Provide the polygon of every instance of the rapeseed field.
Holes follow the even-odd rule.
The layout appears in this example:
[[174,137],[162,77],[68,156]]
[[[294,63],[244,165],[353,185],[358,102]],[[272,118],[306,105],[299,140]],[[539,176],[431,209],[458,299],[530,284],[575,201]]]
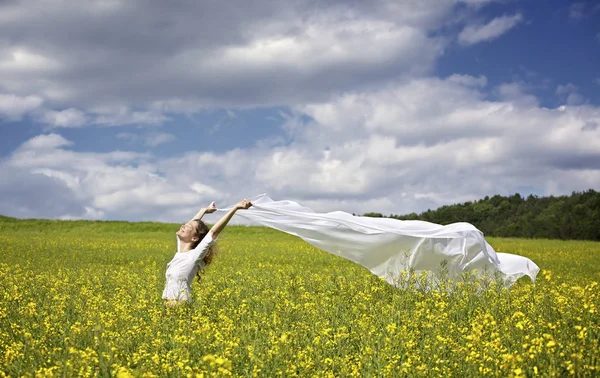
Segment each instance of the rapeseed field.
[[193,286],[194,303],[178,308],[165,308],[161,299],[166,265],[175,252],[175,226],[146,223],[104,222],[0,221],[0,376],[201,377],[359,377],[440,376],[449,377],[600,376],[600,289],[600,243],[548,240],[488,239],[496,250],[528,256],[542,268],[535,286],[523,278],[509,291],[493,284],[465,283],[451,289],[424,291],[413,288],[420,278],[407,274],[407,284],[396,289],[355,264],[316,249],[297,238],[265,228],[229,226],[220,236],[219,255]]

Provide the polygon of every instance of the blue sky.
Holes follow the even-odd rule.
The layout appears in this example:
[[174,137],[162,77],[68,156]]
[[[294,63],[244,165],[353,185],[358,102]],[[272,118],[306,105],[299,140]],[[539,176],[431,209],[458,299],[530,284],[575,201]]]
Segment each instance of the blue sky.
[[[592,2],[580,2],[553,0],[542,3],[538,1],[501,2],[485,7],[480,14],[486,19],[490,19],[501,15],[519,13],[524,19],[500,38],[487,42],[465,47],[452,46],[439,61],[436,74],[443,76],[455,73],[481,74],[487,77],[490,84],[498,84],[514,81],[522,81],[532,86],[530,90],[537,95],[543,106],[552,107],[560,106],[562,98],[556,94],[556,87],[561,84],[570,83],[578,87],[578,92],[589,102],[597,105],[600,101],[600,85],[593,80],[600,74],[600,38],[599,34],[600,7]],[[577,10],[581,8],[581,15]]]
[[294,199],[319,211],[407,213],[496,194],[566,194],[600,186],[600,5],[591,1],[440,0],[299,2],[289,3],[264,0],[249,4],[237,1],[182,3],[179,8],[117,0],[95,3],[56,1],[7,2],[0,5],[0,169],[0,214],[28,217],[178,221],[213,200],[223,207],[245,197],[267,192],[275,199]]

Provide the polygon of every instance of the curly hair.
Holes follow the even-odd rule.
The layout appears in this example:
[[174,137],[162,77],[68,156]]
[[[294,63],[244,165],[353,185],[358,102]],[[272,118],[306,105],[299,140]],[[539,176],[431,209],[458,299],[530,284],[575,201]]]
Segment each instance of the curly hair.
[[[192,249],[196,248],[198,245],[208,233],[209,229],[207,225],[200,219],[193,219],[193,221],[197,222],[197,227],[194,235],[199,239],[192,243]],[[216,245],[212,245],[209,249],[206,255],[202,259],[206,267],[212,262],[215,255],[217,251]],[[198,280],[200,280],[200,269],[197,273]]]

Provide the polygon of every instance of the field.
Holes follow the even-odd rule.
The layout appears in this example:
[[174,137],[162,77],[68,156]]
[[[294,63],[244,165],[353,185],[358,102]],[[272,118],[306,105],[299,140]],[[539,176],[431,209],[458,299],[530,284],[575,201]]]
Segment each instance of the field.
[[528,256],[542,268],[535,286],[523,278],[509,291],[493,286],[483,289],[467,284],[458,290],[425,292],[391,287],[358,265],[320,251],[290,235],[259,227],[228,227],[220,237],[220,255],[193,286],[195,301],[189,306],[167,310],[161,300],[166,264],[175,252],[174,232],[178,226],[152,223],[40,221],[0,220],[0,376],[245,376],[283,377],[300,376],[382,376],[600,376],[600,288],[600,243],[579,241],[488,239],[496,250]]

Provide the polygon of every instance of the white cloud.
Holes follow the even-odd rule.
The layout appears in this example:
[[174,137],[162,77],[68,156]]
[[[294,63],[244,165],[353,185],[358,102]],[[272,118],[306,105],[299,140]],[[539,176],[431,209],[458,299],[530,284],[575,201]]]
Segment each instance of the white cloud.
[[145,142],[145,145],[151,147],[155,147],[161,144],[167,143],[175,140],[176,138],[173,134],[165,133],[151,133],[147,138]]
[[485,87],[487,84],[487,78],[483,76],[475,77],[469,75],[465,75],[453,74],[446,80],[460,84],[464,86]]
[[295,195],[301,195],[308,192],[319,193],[323,195],[329,195],[333,194],[343,196],[350,194],[358,195],[364,192],[367,187],[366,175],[364,171],[360,170],[361,155],[354,159],[343,159],[332,157],[328,154],[307,158],[307,154],[314,152],[309,149],[276,149],[263,159],[256,168],[256,179],[265,186],[279,192],[285,192]]
[[40,135],[30,139],[21,145],[19,149],[21,151],[28,151],[43,150],[54,149],[71,145],[72,143],[60,135],[56,134],[47,134],[45,135]]
[[37,53],[32,52],[26,49],[20,48],[15,48],[8,51],[5,55],[6,58],[0,62],[0,73],[4,72],[19,73],[28,73],[51,72],[59,70],[61,67],[57,61]]
[[138,125],[142,124],[151,125],[160,125],[169,119],[163,114],[151,111],[134,111],[126,106],[108,107],[97,107],[92,109],[92,113],[94,116],[93,123],[99,125],[111,126],[130,125]]
[[571,93],[567,96],[567,100],[566,101],[568,105],[580,105],[584,103],[585,101],[585,99],[581,94],[577,93]]
[[458,37],[459,43],[466,45],[472,45],[478,43],[495,39],[504,34],[521,22],[523,18],[521,14],[514,14],[516,15],[498,17],[483,25],[468,25],[462,30]]
[[569,94],[569,93],[577,91],[578,88],[574,85],[571,83],[569,83],[565,85],[558,85],[556,90],[556,94],[562,95],[563,94]]
[[43,104],[43,99],[37,96],[19,96],[12,94],[0,94],[0,122],[3,118],[7,118],[10,120],[17,120],[29,113],[39,108]]
[[[71,108],[59,111],[51,110],[44,110],[37,119],[38,122],[49,125],[52,128],[62,127],[69,128],[75,128],[89,125],[112,126],[135,125],[160,125],[169,119],[166,115],[153,110],[149,111],[136,111],[124,106],[116,107],[99,107],[90,109],[87,113],[75,108]],[[154,137],[146,140],[149,146],[153,146],[169,141],[168,134],[155,133]]]
[[[582,134],[581,128],[600,117],[600,109],[590,106],[549,109],[540,108],[531,96],[522,94],[518,85],[507,84],[501,88],[506,97],[500,101],[488,101],[478,90],[463,86],[452,79],[444,80],[418,80],[389,89],[360,94],[347,94],[330,103],[311,105],[304,110],[315,119],[311,136],[320,135],[314,144],[331,147],[328,159],[338,159],[359,168],[339,180],[350,183],[354,175],[366,175],[367,187],[359,187],[359,192],[371,198],[382,192],[389,198],[398,190],[414,194],[422,192],[437,193],[437,198],[445,198],[448,204],[466,195],[478,198],[490,193],[507,193],[519,191],[519,187],[540,187],[540,183],[546,181],[560,181],[559,177],[572,176],[571,171],[587,170],[590,177],[597,177],[598,173],[591,173],[587,167],[597,167],[600,160],[600,133],[591,127],[586,128],[590,135]],[[323,195],[310,180],[297,180],[282,173],[293,168],[287,167],[280,172],[273,168],[274,176],[269,179],[284,188],[287,183],[298,192],[311,192],[316,196]],[[288,149],[286,153],[297,157],[286,160],[287,164],[318,167],[323,160],[316,150],[307,149],[303,154]],[[570,189],[577,190],[585,189],[592,180],[588,179],[560,184],[560,190]],[[338,187],[338,196],[352,195],[351,191],[344,191]],[[301,168],[300,177],[309,177]],[[353,125],[348,119],[361,119]]]
[[527,93],[527,88],[521,83],[505,83],[500,85],[495,89],[500,98],[506,101],[509,101],[515,104],[521,105],[532,106],[537,106],[539,103],[538,99],[533,95]]
[[294,117],[294,142],[284,147],[266,145],[256,149],[235,150],[224,154],[191,154],[182,159],[171,159],[161,164],[161,170],[175,176],[185,173],[204,176],[218,190],[223,190],[231,200],[253,193],[269,192],[274,198],[292,198],[323,211],[340,209],[358,213],[370,211],[405,213],[456,202],[477,199],[489,194],[523,192],[522,188],[534,188],[545,194],[562,194],[593,187],[600,174],[598,170],[600,135],[590,122],[598,122],[600,110],[591,106],[565,107],[554,109],[541,108],[534,96],[525,94],[521,84],[509,83],[500,87],[504,97],[493,102],[480,90],[485,78],[465,77],[442,80],[433,78],[413,80],[392,85],[384,89],[344,94],[330,102],[316,103],[295,109],[300,114],[307,114],[314,120],[302,125]]
[[[476,10],[491,0],[408,0],[404,1],[378,0],[369,3],[353,2],[318,3],[302,0],[290,4],[267,0],[241,4],[237,2],[188,3],[175,8],[159,4],[136,6],[134,2],[112,1],[102,5],[84,2],[70,4],[68,8],[56,6],[53,2],[35,1],[29,3],[9,2],[0,5],[0,33],[8,40],[18,40],[19,44],[0,44],[0,81],[4,90],[21,99],[36,99],[45,104],[37,119],[53,127],[141,125],[161,125],[178,113],[193,113],[209,108],[245,108],[257,106],[291,106],[313,101],[325,101],[340,93],[369,88],[397,79],[429,74],[450,40],[436,33],[457,18],[455,10],[463,3]],[[20,117],[30,111],[9,105],[11,117]],[[495,20],[484,28],[494,29]],[[0,98],[0,117],[3,110]]]
[[190,185],[190,188],[199,194],[210,198],[216,198],[220,197],[220,191],[206,184],[204,184],[199,182],[195,182]]
[[[340,2],[317,3],[303,0],[286,4],[273,0],[263,0],[243,4],[233,1],[187,3],[175,8],[156,3],[135,5],[136,0],[126,3],[114,1],[107,7],[87,2],[70,3],[69,7],[61,7],[52,2],[36,1],[27,3],[9,2],[0,5],[0,34],[8,40],[19,40],[19,45],[0,44],[0,81],[5,91],[21,97],[35,95],[45,100],[50,124],[57,126],[78,124],[101,125],[162,124],[170,112],[193,112],[210,107],[238,107],[290,105],[318,98],[323,100],[340,92],[387,82],[390,78],[429,73],[447,42],[433,34],[453,18],[456,0],[377,0],[368,4]],[[53,123],[54,112],[76,109],[85,113],[85,123],[81,114],[74,120]],[[140,32],[131,35],[132,28]]]
[[[317,19],[304,26],[302,32],[294,35],[270,36],[258,39],[246,46],[235,46],[224,49],[219,56],[205,58],[206,65],[199,66],[201,70],[209,67],[209,71],[214,71],[219,67],[226,70],[230,66],[234,70],[239,67],[239,62],[243,62],[245,70],[259,72],[277,65],[282,69],[297,74],[303,74],[320,71],[329,71],[331,67],[351,66],[353,71],[358,67],[368,68],[377,65],[385,65],[391,62],[414,64],[411,60],[415,58],[426,58],[419,53],[431,42],[423,32],[411,27],[399,25],[388,21],[366,20],[345,20]],[[188,57],[184,55],[183,60],[188,61]],[[416,51],[416,53],[405,54],[410,51]],[[426,55],[431,53],[425,50]]]
[[[48,2],[7,2],[0,4],[0,35],[19,40],[19,48],[0,43],[0,82],[6,95],[0,95],[0,117],[14,119],[29,115],[54,127],[141,125],[159,125],[181,113],[194,113],[207,108],[244,109],[256,106],[288,105],[290,110],[278,119],[286,137],[266,137],[251,148],[238,148],[220,153],[190,152],[168,158],[126,151],[92,153],[70,148],[73,143],[57,133],[37,136],[24,143],[0,163],[4,184],[0,182],[0,212],[24,216],[41,215],[64,218],[95,217],[175,221],[186,219],[214,199],[221,207],[265,191],[277,199],[290,198],[322,211],[405,213],[498,193],[506,194],[532,187],[544,194],[560,194],[597,185],[599,174],[600,110],[578,99],[576,87],[556,88],[564,107],[544,109],[526,85],[516,81],[488,88],[487,77],[455,74],[445,79],[428,77],[450,39],[437,37],[448,25],[457,22],[454,0],[429,0],[317,3],[303,0],[291,3],[269,0],[235,3],[236,13],[228,0],[209,4],[192,2],[178,7],[157,3],[140,7],[131,2],[76,2],[65,8]],[[468,45],[498,38],[524,19],[518,14],[464,27],[458,41]],[[175,140],[171,133],[142,131],[117,134],[123,140],[151,147]],[[477,11],[488,0],[466,0],[470,14]],[[41,201],[47,189],[48,204]],[[28,205],[30,195],[39,200]]]
[[558,85],[556,90],[556,94],[561,98],[565,100],[567,105],[580,105],[584,103],[585,99],[578,91],[578,87],[572,84],[573,83],[569,83],[565,85]]
[[[116,151],[105,153],[91,153],[70,151],[63,148],[73,144],[59,134],[50,134],[35,137],[21,145],[2,166],[22,172],[28,172],[47,177],[70,189],[73,197],[83,204],[78,215],[70,212],[53,216],[75,218],[89,216],[108,215],[113,217],[143,217],[152,214],[156,216],[161,213],[168,214],[171,206],[197,203],[199,195],[169,182],[156,173],[156,169],[149,161],[150,155]],[[45,195],[42,190],[40,195]]]
[[77,109],[70,108],[60,111],[56,111],[50,110],[45,112],[45,114],[41,117],[40,121],[44,123],[48,124],[54,127],[79,127],[85,125],[89,121],[85,113]]
[[583,131],[593,131],[597,130],[600,124],[598,122],[592,121],[587,121],[581,129]]
[[326,102],[317,102],[297,108],[284,122],[293,121],[294,140],[284,147],[280,145],[259,144],[253,148],[235,149],[221,153],[188,153],[162,160],[151,155],[119,151],[98,154],[66,150],[70,142],[57,134],[38,136],[23,144],[4,164],[21,172],[36,172],[69,189],[78,203],[78,212],[71,210],[53,216],[100,216],[108,218],[147,219],[179,221],[193,215],[197,208],[215,200],[219,206],[229,205],[243,198],[266,192],[276,199],[294,199],[319,211],[343,210],[358,213],[372,211],[400,214],[478,198],[495,193],[508,194],[532,187],[540,194],[562,194],[597,186],[600,179],[600,127],[600,109],[589,105],[565,106],[554,109],[542,108],[526,96],[520,95],[521,86],[508,83],[503,88],[508,97],[492,100],[484,92],[485,77],[452,76],[446,79],[425,78],[393,83],[382,89],[346,93]]
[[86,213],[83,201],[67,186],[59,180],[42,174],[37,174],[21,169],[12,167],[5,163],[0,163],[0,201],[0,214],[24,218],[42,218],[77,217],[96,218],[96,214]]

